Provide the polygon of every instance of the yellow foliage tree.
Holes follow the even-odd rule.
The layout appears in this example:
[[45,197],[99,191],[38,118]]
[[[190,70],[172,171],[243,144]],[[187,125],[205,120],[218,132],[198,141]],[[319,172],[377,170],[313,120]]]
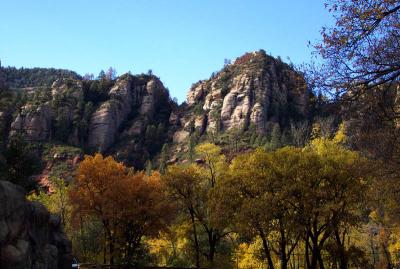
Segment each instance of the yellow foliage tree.
[[229,168],[229,172],[217,183],[213,196],[215,217],[224,222],[231,220],[240,232],[247,234],[260,237],[269,268],[276,268],[275,257],[279,260],[279,267],[283,269],[287,268],[296,247],[303,241],[305,262],[308,268],[324,268],[324,261],[322,257],[322,252],[328,239],[333,241],[337,252],[335,258],[342,268],[348,268],[350,247],[354,249],[352,245],[347,244],[348,233],[350,228],[358,224],[360,220],[359,212],[364,208],[366,191],[369,182],[366,161],[356,153],[345,148],[341,144],[345,139],[343,125],[333,140],[325,138],[316,138],[305,148],[297,148],[287,147],[269,153],[259,149],[254,152],[240,155],[233,160]]
[[[221,152],[221,148],[213,144],[207,143],[198,145],[195,149],[196,153],[203,162],[187,166],[170,166],[163,178],[169,190],[170,195],[176,199],[180,205],[182,210],[187,213],[192,226],[195,251],[195,262],[197,267],[200,267],[201,253],[205,253],[206,258],[210,266],[214,264],[217,247],[220,242],[229,232],[225,230],[226,226],[216,226],[212,218],[212,212],[213,208],[210,205],[212,197],[212,191],[218,181],[222,177],[226,170],[227,166],[225,161],[225,157]],[[208,247],[207,251],[202,251],[199,242],[200,228],[206,234]]]
[[142,172],[133,172],[122,164],[117,162],[111,157],[104,158],[100,153],[93,156],[88,156],[80,163],[74,183],[69,192],[74,217],[96,217],[102,224],[105,234],[105,248],[104,259],[108,256],[108,260],[112,265],[117,258],[122,259],[126,262],[131,263],[134,256],[139,247],[144,236],[155,234],[161,229],[172,215],[171,206],[165,202],[163,187],[158,173],[154,173],[149,176]]

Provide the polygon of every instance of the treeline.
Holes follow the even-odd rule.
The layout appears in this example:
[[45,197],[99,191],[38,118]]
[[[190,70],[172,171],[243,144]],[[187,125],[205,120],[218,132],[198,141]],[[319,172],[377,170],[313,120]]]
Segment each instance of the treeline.
[[47,68],[26,68],[4,67],[0,67],[0,71],[3,82],[10,88],[42,87],[47,87],[51,86],[54,81],[60,78],[64,78],[81,79],[80,75],[73,71],[63,69]]
[[305,147],[286,147],[271,151],[260,148],[250,152],[239,154],[230,161],[223,155],[219,146],[207,143],[197,145],[194,152],[196,161],[167,167],[164,174],[154,171],[135,171],[115,161],[112,157],[88,156],[81,162],[72,185],[66,186],[62,181],[55,179],[55,189],[51,196],[43,192],[30,196],[48,205],[53,212],[61,214],[68,233],[73,242],[75,255],[82,261],[89,262],[162,266],[186,266],[218,268],[302,268],[381,268],[398,264],[397,247],[400,243],[400,236],[393,226],[397,227],[395,215],[386,213],[398,209],[393,203],[396,197],[387,195],[384,199],[376,199],[381,193],[383,179],[378,175],[380,164],[346,148],[347,138],[342,124],[334,137],[326,138],[319,131],[314,131],[314,137]]

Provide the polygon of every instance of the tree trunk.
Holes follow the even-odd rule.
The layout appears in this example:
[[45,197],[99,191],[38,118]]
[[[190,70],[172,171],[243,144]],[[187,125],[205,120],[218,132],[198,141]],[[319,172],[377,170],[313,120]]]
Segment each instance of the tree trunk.
[[307,235],[305,240],[305,244],[304,265],[305,268],[309,269],[311,268],[311,264],[309,254],[309,246],[310,248],[309,241],[309,236]]
[[376,256],[375,249],[373,241],[373,239],[374,238],[370,237],[370,246],[373,259],[373,268],[377,267],[376,266]]
[[311,239],[312,241],[312,251],[311,264],[310,269],[317,269],[317,261],[318,251],[317,246],[318,244],[317,239],[316,239],[312,237]]
[[194,213],[193,210],[190,210],[191,219],[193,230],[194,240],[195,244],[196,260],[196,268],[200,268],[200,252],[199,245],[198,241],[197,232],[195,221]]
[[317,257],[319,265],[319,269],[325,269],[324,262],[321,255],[320,249],[317,249]]
[[207,256],[209,262],[213,263],[215,255],[217,239],[216,238],[215,232],[214,234],[213,229],[212,229],[207,232],[208,236],[209,248],[208,258]]
[[338,229],[335,229],[334,233],[336,242],[338,248],[339,256],[338,255],[339,261],[339,269],[347,269],[348,267],[348,262],[344,244],[344,236],[342,241]]
[[103,264],[106,264],[107,260],[106,262],[107,248],[107,235],[105,231],[104,233],[104,238],[103,253]]
[[114,243],[112,239],[110,239],[109,242],[109,247],[110,261],[110,265],[113,265],[114,263]]
[[383,251],[387,261],[387,269],[393,269],[393,265],[391,259],[391,255],[387,248],[387,246],[383,243],[382,245]]
[[114,241],[112,237],[112,233],[109,227],[109,225],[105,225],[106,235],[106,241],[108,244],[109,258],[109,262],[111,265],[114,264]]
[[262,240],[264,251],[267,258],[268,266],[269,269],[274,269],[274,264],[272,260],[271,254],[266,237],[265,233],[264,232],[260,227],[259,229],[259,233]]
[[288,256],[287,258],[286,248],[287,244],[286,239],[285,230],[283,226],[283,224],[280,220],[280,237],[279,247],[280,269],[287,269],[288,265]]

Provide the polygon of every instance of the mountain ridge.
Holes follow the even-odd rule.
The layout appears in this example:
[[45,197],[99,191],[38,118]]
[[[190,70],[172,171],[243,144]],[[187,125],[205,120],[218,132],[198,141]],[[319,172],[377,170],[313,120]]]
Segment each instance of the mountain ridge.
[[17,134],[23,134],[27,140],[38,143],[48,143],[65,144],[84,149],[86,153],[100,152],[113,155],[119,160],[138,169],[143,169],[148,161],[159,162],[163,145],[168,145],[169,162],[185,161],[189,143],[192,138],[196,144],[211,135],[229,133],[235,131],[251,133],[261,137],[270,137],[274,128],[280,128],[283,134],[292,122],[307,121],[310,117],[310,101],[312,93],[308,90],[303,76],[291,66],[270,56],[261,50],[244,54],[231,63],[225,65],[221,71],[212,74],[210,78],[193,84],[188,92],[186,101],[179,106],[170,96],[169,92],[158,77],[152,74],[134,75],[127,73],[115,79],[103,77],[96,80],[86,80],[82,78],[60,77],[49,86],[25,94],[18,106],[10,111],[0,111],[1,116],[8,115],[9,121],[2,130],[3,137],[11,137]]

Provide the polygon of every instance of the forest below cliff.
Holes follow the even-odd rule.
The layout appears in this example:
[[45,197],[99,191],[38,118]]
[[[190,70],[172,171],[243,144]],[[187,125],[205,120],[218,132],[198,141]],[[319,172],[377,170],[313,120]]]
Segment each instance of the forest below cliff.
[[[43,204],[51,214],[58,215],[57,236],[61,226],[72,243],[72,254],[80,261],[85,263],[202,268],[266,268],[295,269],[400,268],[399,128],[400,50],[400,2],[388,0],[354,1],[337,0],[328,2],[327,9],[335,16],[336,26],[322,29],[323,41],[313,47],[321,62],[294,66],[268,54],[263,50],[247,53],[231,61],[226,61],[221,70],[193,84],[184,103],[178,104],[154,72],[117,75],[113,67],[95,77],[58,69],[0,67],[0,179],[20,186],[33,205]],[[9,228],[0,230],[0,266],[6,268],[25,268],[28,253],[13,256],[5,249],[21,249],[19,237]],[[0,225],[12,226],[12,220],[0,214]],[[41,260],[35,252],[28,260]],[[67,240],[56,240],[66,245]],[[65,254],[69,251],[63,244]]]

